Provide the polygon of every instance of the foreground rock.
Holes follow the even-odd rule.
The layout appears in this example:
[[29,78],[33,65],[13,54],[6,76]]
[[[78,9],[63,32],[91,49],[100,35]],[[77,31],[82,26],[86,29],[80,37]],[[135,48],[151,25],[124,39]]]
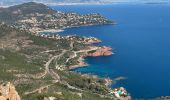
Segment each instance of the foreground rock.
[[9,82],[6,84],[4,83],[0,85],[0,100],[21,100],[19,94],[18,96],[18,92],[16,90],[14,85]]

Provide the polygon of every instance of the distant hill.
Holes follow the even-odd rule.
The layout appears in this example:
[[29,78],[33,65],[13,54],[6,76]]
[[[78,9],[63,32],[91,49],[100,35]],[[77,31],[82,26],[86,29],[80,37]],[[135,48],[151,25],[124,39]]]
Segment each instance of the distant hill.
[[7,23],[10,22],[8,23],[14,22],[22,17],[27,16],[25,15],[33,13],[48,14],[56,12],[54,11],[45,5],[44,5],[40,3],[28,2],[30,3],[26,3],[19,5],[13,6],[6,8],[1,8],[0,11],[0,21],[7,22]]
[[23,13],[22,14],[34,13],[32,12],[37,13],[47,13],[54,12],[54,11],[45,5],[40,3],[31,2],[27,2],[29,3],[26,3],[19,5],[9,7],[8,10],[11,12],[18,10],[21,10],[19,11]]

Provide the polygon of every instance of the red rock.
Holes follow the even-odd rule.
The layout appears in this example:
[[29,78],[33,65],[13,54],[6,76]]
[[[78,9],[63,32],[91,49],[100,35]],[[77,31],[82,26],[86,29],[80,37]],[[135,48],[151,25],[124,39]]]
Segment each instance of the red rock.
[[94,53],[89,53],[85,56],[91,56],[95,57],[100,56],[109,56],[113,54],[111,50],[113,49],[109,47],[102,47],[98,48]]

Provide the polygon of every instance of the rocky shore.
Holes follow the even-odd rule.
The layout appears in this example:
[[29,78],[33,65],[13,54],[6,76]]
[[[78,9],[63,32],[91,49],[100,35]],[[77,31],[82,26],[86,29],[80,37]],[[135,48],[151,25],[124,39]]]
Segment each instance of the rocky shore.
[[93,51],[89,51],[87,55],[85,56],[89,57],[87,56],[92,57],[105,56],[109,56],[113,54],[112,49],[113,48],[109,47],[103,46],[105,47],[99,47],[97,50]]
[[[84,59],[87,57],[93,57],[106,56],[110,56],[115,53],[112,52],[112,48],[110,47],[102,46],[104,47],[97,47],[93,46],[95,47],[92,46],[90,50],[84,51],[82,51],[87,53],[83,55],[79,58],[80,60],[79,59],[79,64],[78,64],[74,66],[70,66],[69,69],[74,69],[82,67],[84,67],[88,66],[88,64],[84,62]],[[109,92],[111,96],[114,96],[120,100],[131,100],[131,97],[128,93],[126,89],[122,87],[113,89],[109,87],[113,84],[113,81],[118,81],[126,79],[125,77],[118,77],[114,80],[109,79],[111,78],[103,78],[105,82],[105,86],[109,88]]]
[[88,64],[84,62],[84,59],[87,57],[93,57],[106,56],[110,56],[115,53],[112,52],[112,48],[110,47],[102,46],[104,47],[97,47],[93,46],[95,47],[91,46],[91,49],[83,51],[79,51],[82,52],[84,52],[84,54],[82,54],[79,58],[78,62],[80,62],[78,64],[73,66],[69,66],[69,68],[70,70],[82,67],[84,67],[88,66]]

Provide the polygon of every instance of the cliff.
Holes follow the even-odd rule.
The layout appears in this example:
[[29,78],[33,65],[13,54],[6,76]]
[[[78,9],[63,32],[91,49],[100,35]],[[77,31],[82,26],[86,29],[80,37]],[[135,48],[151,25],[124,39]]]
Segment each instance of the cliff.
[[88,52],[89,53],[85,56],[99,57],[97,56],[109,56],[113,54],[112,49],[113,48],[109,47],[103,46],[105,47],[100,47],[96,50]]

